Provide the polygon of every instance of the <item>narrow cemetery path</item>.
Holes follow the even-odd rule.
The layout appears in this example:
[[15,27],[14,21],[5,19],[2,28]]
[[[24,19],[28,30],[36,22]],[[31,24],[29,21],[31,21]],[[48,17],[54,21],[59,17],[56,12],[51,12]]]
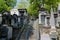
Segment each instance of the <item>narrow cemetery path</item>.
[[27,39],[28,35],[28,26],[25,30],[24,28],[24,31],[23,31],[21,36],[19,40],[29,40]]
[[[31,26],[28,26],[26,30],[23,31],[22,35],[19,40],[38,40],[39,38],[38,26],[38,18],[37,20],[31,21],[30,21],[29,25]],[[31,33],[32,33],[32,34],[31,35]]]
[[32,28],[34,21],[30,20],[29,26],[28,26],[26,30],[24,30],[20,39],[18,40],[28,40],[31,32],[30,30],[32,30]]
[[26,30],[24,26],[20,31],[16,39],[17,40],[23,40],[24,39],[24,35],[25,35],[27,28]]
[[33,36],[32,34],[30,38],[28,39],[30,40],[38,40],[39,38],[38,26],[38,20],[39,19],[35,20],[32,27],[33,27]]

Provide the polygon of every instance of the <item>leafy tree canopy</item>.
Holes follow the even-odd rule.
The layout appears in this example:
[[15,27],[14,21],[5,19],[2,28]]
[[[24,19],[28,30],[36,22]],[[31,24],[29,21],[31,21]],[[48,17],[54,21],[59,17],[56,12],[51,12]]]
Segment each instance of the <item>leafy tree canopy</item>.
[[60,0],[30,0],[30,5],[28,9],[28,12],[31,14],[35,14],[35,16],[38,15],[38,11],[42,4],[43,6],[43,7],[47,9],[49,12],[52,4],[53,9],[55,9],[56,10],[58,5],[60,2]]
[[40,0],[30,0],[30,4],[28,10],[27,8],[29,15],[34,15],[36,18],[38,15],[38,10],[41,4]]
[[0,0],[0,13],[5,12],[3,11],[8,11],[16,5],[16,0]]

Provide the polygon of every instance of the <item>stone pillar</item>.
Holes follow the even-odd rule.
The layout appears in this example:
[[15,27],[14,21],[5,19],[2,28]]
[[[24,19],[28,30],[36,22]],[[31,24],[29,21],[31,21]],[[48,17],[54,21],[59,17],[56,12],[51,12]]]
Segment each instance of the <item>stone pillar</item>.
[[47,26],[47,18],[45,16],[45,26]]
[[53,13],[54,14],[52,7],[51,9],[51,16],[50,21],[51,29],[55,29],[55,26],[54,17]]
[[39,11],[39,24],[41,24],[41,13]]
[[51,12],[50,23],[51,28],[50,31],[50,35],[53,36],[53,34],[55,38],[55,36],[54,34],[56,34],[57,36],[57,32],[55,26],[54,14],[53,9],[51,7]]

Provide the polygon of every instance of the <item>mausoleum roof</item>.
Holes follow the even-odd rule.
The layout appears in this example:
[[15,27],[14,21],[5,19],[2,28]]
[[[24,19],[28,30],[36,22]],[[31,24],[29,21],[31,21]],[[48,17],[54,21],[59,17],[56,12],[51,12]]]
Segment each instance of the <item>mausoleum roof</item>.
[[18,9],[19,11],[22,10],[27,12],[27,9]]
[[48,9],[42,8],[41,8],[37,11],[46,11]]

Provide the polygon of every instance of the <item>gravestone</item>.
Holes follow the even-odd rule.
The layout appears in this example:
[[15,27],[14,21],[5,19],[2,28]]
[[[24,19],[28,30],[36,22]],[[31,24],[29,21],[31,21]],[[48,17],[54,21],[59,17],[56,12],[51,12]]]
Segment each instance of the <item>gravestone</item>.
[[0,30],[1,34],[0,39],[2,39],[2,38],[6,40],[8,39],[8,28],[5,26],[1,26],[0,28],[1,32]]
[[2,24],[6,24],[10,25],[11,23],[11,17],[10,12],[4,12],[2,15]]
[[5,24],[1,26],[6,28],[3,30],[5,30],[4,33],[6,31],[7,38],[8,40],[12,38],[12,27]]

